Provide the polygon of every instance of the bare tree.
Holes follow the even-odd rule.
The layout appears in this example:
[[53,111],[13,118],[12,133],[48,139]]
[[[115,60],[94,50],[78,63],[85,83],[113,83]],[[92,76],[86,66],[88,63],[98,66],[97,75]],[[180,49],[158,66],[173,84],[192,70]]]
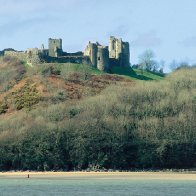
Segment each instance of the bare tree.
[[155,65],[157,65],[157,62],[153,59],[155,56],[154,52],[151,50],[147,50],[145,51],[138,57],[139,59],[139,63],[142,69],[151,70],[152,70]]

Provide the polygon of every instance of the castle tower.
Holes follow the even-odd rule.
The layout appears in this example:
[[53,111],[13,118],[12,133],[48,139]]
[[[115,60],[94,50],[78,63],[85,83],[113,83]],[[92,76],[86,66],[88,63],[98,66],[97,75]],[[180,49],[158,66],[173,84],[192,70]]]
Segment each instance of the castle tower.
[[110,35],[109,44],[109,57],[112,58],[116,59],[116,41],[115,37],[111,36]]
[[116,39],[116,46],[115,50],[116,54],[116,59],[120,59],[122,54],[122,48],[123,44],[122,39]]
[[89,48],[90,46],[90,59],[93,66],[93,67],[97,68],[97,45],[93,43],[90,43]]
[[89,43],[86,48],[84,52],[84,56],[89,56],[90,60],[91,63],[93,67],[97,68],[97,44],[89,42]]
[[122,59],[123,63],[122,61],[123,65],[123,66],[128,67],[130,66],[130,54],[129,43],[127,42],[123,42],[122,49]]
[[100,70],[108,70],[109,68],[109,54],[108,47],[101,46],[99,43],[92,43],[90,41],[86,48],[84,52],[84,56],[88,56],[93,67],[98,68]]
[[49,56],[52,57],[57,57],[61,55],[62,53],[62,39],[55,39],[49,38],[48,42]]
[[111,36],[109,40],[109,57],[113,63],[118,64],[120,66],[128,66],[130,65],[129,61],[130,61],[129,47],[129,43],[127,42],[123,42],[122,39],[118,39],[112,36]]
[[118,39],[112,36],[111,36],[109,40],[109,57],[113,59],[120,59],[121,57],[122,52],[122,48],[123,44],[122,39]]
[[106,71],[109,69],[109,52],[107,47],[102,46],[98,46],[97,59],[97,67],[99,70]]

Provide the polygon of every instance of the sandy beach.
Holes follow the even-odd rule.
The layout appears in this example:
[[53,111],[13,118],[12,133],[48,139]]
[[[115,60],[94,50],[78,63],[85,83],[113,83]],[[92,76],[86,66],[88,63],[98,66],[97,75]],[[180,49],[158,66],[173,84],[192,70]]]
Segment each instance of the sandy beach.
[[31,178],[52,178],[73,179],[90,178],[95,179],[93,178],[104,179],[120,179],[147,180],[195,180],[196,182],[196,173],[194,172],[40,172],[26,171],[24,172],[1,172],[0,175],[0,180],[3,178],[27,178],[28,174]]

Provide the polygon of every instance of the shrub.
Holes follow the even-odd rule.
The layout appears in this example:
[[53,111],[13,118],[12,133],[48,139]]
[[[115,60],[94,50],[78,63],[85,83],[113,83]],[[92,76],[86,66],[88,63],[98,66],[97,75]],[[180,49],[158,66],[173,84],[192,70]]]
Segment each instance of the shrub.
[[6,113],[7,109],[8,109],[8,105],[5,103],[0,102],[0,114]]
[[16,109],[19,110],[24,108],[29,109],[31,109],[32,106],[38,103],[40,99],[40,95],[36,88],[37,87],[33,84],[31,84],[31,81],[28,81],[24,86],[14,92],[9,96],[9,100],[13,103]]

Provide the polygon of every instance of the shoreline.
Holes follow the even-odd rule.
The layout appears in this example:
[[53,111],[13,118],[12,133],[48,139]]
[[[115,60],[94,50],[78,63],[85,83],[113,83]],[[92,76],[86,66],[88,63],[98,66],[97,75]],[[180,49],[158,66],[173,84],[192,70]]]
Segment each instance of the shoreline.
[[21,178],[22,179],[27,178],[29,174],[31,179],[38,179],[36,178],[43,179],[48,179],[46,178],[53,179],[59,178],[62,179],[84,179],[82,178],[89,179],[87,178],[92,179],[92,178],[99,179],[113,179],[120,180],[124,179],[135,180],[192,180],[196,181],[196,172],[162,172],[164,171],[156,172],[105,172],[87,172],[81,171],[73,172],[57,172],[49,171],[45,172],[29,171],[11,171],[7,172],[0,172],[0,180],[3,179]]

